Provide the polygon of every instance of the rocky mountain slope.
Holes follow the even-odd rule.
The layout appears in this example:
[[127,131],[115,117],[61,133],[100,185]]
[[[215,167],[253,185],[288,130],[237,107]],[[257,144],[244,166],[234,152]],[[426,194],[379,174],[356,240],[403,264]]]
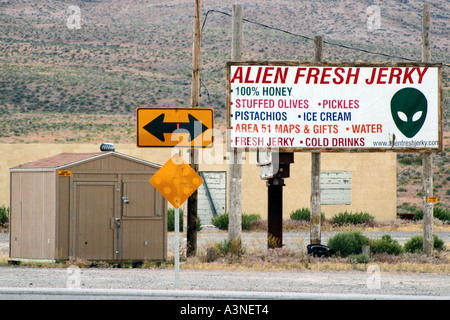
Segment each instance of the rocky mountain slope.
[[[190,97],[193,8],[193,0],[132,0],[60,1],[0,0],[0,143],[49,142],[53,143],[109,141],[127,143],[135,142],[135,109],[141,106],[174,107],[189,106]],[[244,60],[292,60],[309,61],[313,59],[313,36],[322,35],[326,41],[323,51],[323,61],[404,61],[399,56],[419,61],[421,57],[422,1],[415,0],[315,1],[311,0],[239,1],[244,7],[245,25]],[[204,26],[202,35],[201,106],[215,108],[216,126],[224,129],[225,113],[225,62],[230,59],[231,25],[231,7],[234,1],[204,0],[202,9]],[[431,0],[431,21],[432,61],[450,64],[450,5],[449,1]],[[450,174],[448,165],[450,121],[448,66],[443,67],[444,84],[444,128],[447,148],[435,156],[435,184],[440,198],[450,203]],[[412,165],[399,163],[399,202],[420,201],[417,179],[420,169]],[[413,157],[417,155],[399,155],[399,160]],[[393,57],[368,53],[363,51],[383,53]]]

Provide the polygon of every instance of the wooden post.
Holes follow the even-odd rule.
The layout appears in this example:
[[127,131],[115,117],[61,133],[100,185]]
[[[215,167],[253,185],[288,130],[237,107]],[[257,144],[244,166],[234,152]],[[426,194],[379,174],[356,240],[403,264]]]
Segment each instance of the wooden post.
[[[202,0],[195,0],[194,7],[193,41],[192,73],[191,98],[191,107],[199,107],[200,103],[200,68],[201,54],[200,56],[201,48],[201,22]],[[192,256],[196,254],[197,244],[197,213],[198,193],[196,190],[188,199],[187,228],[186,232],[187,240],[187,255]],[[198,158],[198,150],[191,148],[190,151],[190,165],[197,173],[199,169]]]
[[[311,200],[310,243],[313,244],[321,244],[321,196],[320,183],[321,161],[321,152],[312,152],[311,155],[312,166],[311,171]],[[315,46],[315,57],[314,61],[319,63],[322,59],[322,54],[323,40],[321,36],[316,36],[314,40]]]
[[[427,256],[431,256],[433,251],[433,203],[428,203],[427,198],[433,195],[433,170],[432,166],[433,158],[432,153],[428,152],[422,153],[423,177],[423,251]],[[422,62],[430,62],[430,9],[429,4],[423,4],[423,19],[422,42]]]
[[[242,152],[234,148],[229,171],[230,171],[229,184],[229,204],[228,209],[229,213],[228,242],[234,242],[234,244],[240,244],[241,240],[242,225],[242,167],[241,162],[242,156]],[[232,10],[232,54],[231,59],[234,61],[240,61],[242,56],[243,36],[243,9],[242,5],[233,5]]]

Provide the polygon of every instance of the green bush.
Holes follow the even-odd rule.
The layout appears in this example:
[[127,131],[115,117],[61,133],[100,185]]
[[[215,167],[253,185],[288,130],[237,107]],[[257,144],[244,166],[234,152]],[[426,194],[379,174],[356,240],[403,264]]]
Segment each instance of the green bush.
[[397,240],[393,239],[390,235],[386,234],[381,237],[381,239],[374,240],[370,240],[370,248],[372,253],[384,253],[398,255],[404,250]]
[[222,213],[224,214],[220,214],[215,217],[212,218],[212,224],[217,228],[221,230],[228,230],[229,219],[228,214],[229,213]]
[[[174,208],[170,208],[169,210],[168,208],[168,231],[174,231],[175,229],[175,210]],[[179,231],[182,232],[183,232],[183,217],[184,211],[180,207],[179,212]],[[202,229],[201,224],[201,220],[199,216],[197,218],[197,231],[199,231]]]
[[[415,253],[422,253],[423,251],[423,235],[416,235],[412,237],[404,244],[404,249],[406,252]],[[435,250],[440,251],[445,249],[444,246],[444,241],[436,235],[433,235],[434,239],[433,240],[433,246]]]
[[241,255],[244,253],[245,249],[244,249],[239,241],[231,241],[224,239],[225,240],[216,243],[214,247],[216,255],[221,256],[225,256],[229,254],[230,253],[236,255]]
[[405,154],[407,155],[399,156],[399,160],[398,162],[403,165],[422,165],[422,157],[423,156],[419,155]]
[[0,207],[0,225],[3,226],[7,221],[8,223],[9,218],[10,208],[3,205],[1,206]]
[[414,211],[414,215],[413,220],[415,221],[424,219],[423,218],[423,210],[421,209],[417,209]]
[[366,224],[374,221],[375,217],[366,212],[358,212],[356,213],[350,212],[344,211],[346,212],[341,212],[336,215],[334,215],[332,219],[334,223],[340,226],[348,224],[354,224],[352,225],[362,224]]
[[[310,209],[308,208],[302,208],[291,212],[290,217],[291,220],[301,220],[309,222],[310,220]],[[325,219],[324,213],[321,213],[321,220],[324,221]]]
[[[229,221],[229,217],[228,213],[225,213],[218,215],[212,219],[212,224],[216,227],[221,230],[228,230]],[[260,215],[256,214],[247,214],[243,213],[242,216],[242,222],[241,220],[243,230],[250,230],[253,224],[261,219]]]
[[450,210],[437,205],[435,207],[434,205],[433,211],[434,217],[435,217],[442,221],[446,222],[450,222]]
[[290,219],[295,220],[299,220],[310,221],[310,210],[307,208],[302,208],[291,212],[290,217]]
[[[444,222],[450,222],[450,210],[449,210],[438,205],[433,206],[433,217],[438,219]],[[423,210],[418,208],[414,215],[414,220],[422,220],[423,218]]]
[[356,255],[351,255],[348,260],[349,263],[354,264],[366,264],[370,263],[370,259],[369,255],[365,254],[360,254]]
[[261,216],[258,214],[243,214],[242,217],[242,229],[245,230],[250,230],[253,224],[256,222],[261,220]]
[[363,245],[369,245],[369,238],[363,235],[359,229],[358,231],[345,232],[339,233],[329,239],[328,246],[332,249],[339,255],[343,257],[346,257],[353,254],[361,254]]

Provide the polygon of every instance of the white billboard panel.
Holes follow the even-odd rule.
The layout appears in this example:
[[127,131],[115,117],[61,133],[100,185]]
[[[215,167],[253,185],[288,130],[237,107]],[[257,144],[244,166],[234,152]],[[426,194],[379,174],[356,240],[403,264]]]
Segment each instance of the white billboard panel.
[[366,151],[383,151],[390,150],[402,152],[419,151],[442,151],[442,122],[441,65],[418,63],[360,64],[341,63],[337,64],[325,63],[266,62],[228,62],[227,67],[227,88],[228,126],[231,134],[229,147],[246,149],[257,148],[278,148],[282,151],[347,151],[351,150]]

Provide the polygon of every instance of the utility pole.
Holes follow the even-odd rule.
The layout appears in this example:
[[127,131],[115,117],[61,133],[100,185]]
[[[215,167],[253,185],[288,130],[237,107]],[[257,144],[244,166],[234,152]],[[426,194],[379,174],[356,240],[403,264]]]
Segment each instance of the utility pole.
[[[433,172],[432,165],[433,157],[431,152],[425,152],[422,154],[423,176],[423,247],[423,251],[427,256],[431,256],[433,251],[433,203],[428,203],[428,197],[433,195]],[[422,46],[422,62],[426,63],[430,62],[430,8],[429,4],[423,4],[423,15]]]
[[[242,225],[242,156],[242,150],[234,149],[230,151],[232,155],[229,169],[230,173],[229,182],[229,217],[228,238],[229,242],[240,245],[241,241]],[[231,59],[234,61],[238,61],[242,59],[243,37],[243,9],[242,5],[232,5],[232,50]]]
[[[200,103],[200,82],[201,40],[201,24],[202,0],[194,0],[194,13],[193,36],[192,76],[191,95],[191,108],[199,107]],[[186,232],[187,240],[187,255],[192,256],[196,254],[197,244],[197,213],[198,193],[196,190],[188,199],[187,228]],[[199,171],[198,150],[191,146],[190,153],[190,166],[197,172]]]
[[[310,244],[321,244],[321,196],[320,183],[321,161],[321,152],[312,152],[311,155],[312,166],[311,171],[311,211]],[[314,62],[319,62],[322,60],[322,56],[323,40],[321,36],[315,36],[314,42],[315,46],[315,55]]]

